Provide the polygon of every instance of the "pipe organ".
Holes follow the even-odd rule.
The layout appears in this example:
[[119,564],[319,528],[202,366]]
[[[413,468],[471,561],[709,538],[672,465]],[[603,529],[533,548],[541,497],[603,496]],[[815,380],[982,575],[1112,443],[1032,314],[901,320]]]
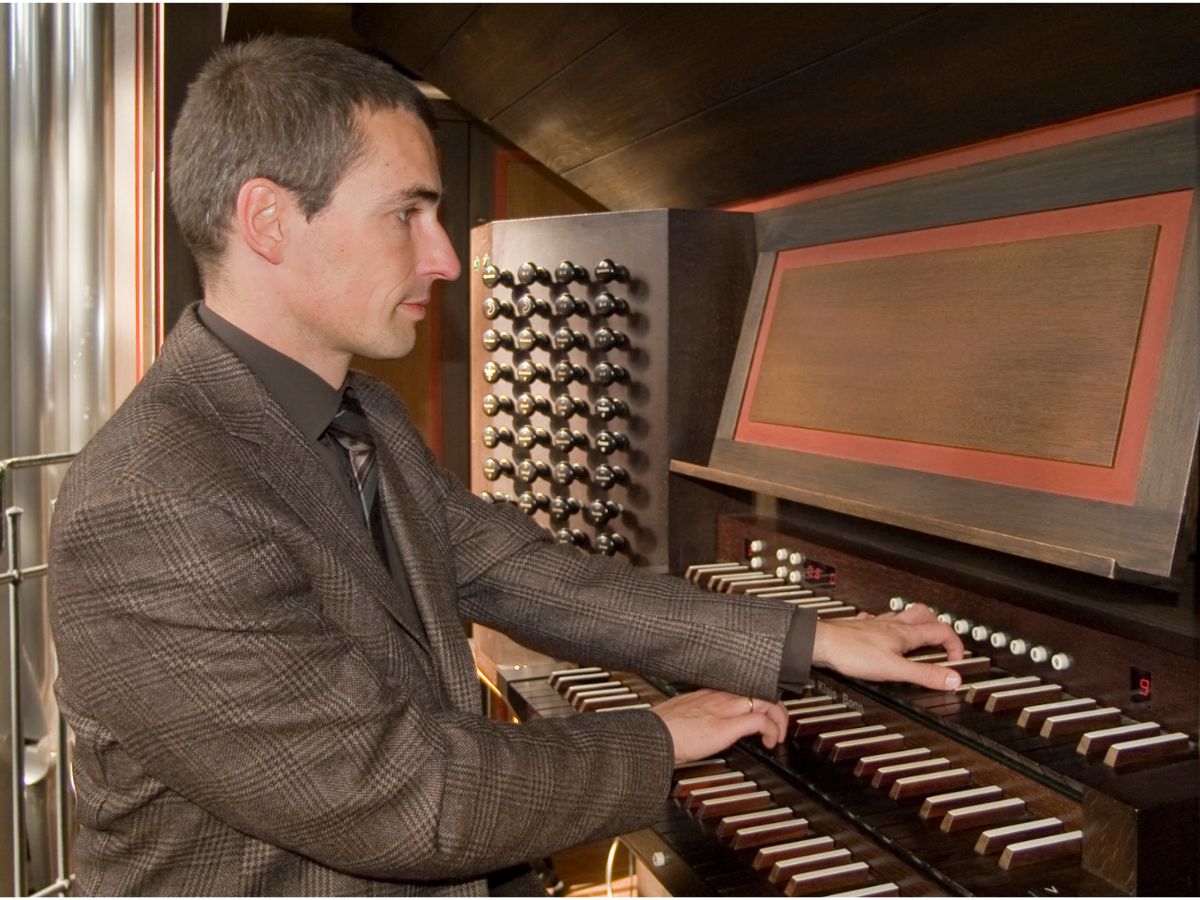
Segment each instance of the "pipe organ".
[[[958,663],[930,651],[913,655],[960,670],[964,686],[953,693],[863,682],[815,669],[806,691],[785,693],[791,724],[787,744],[771,753],[750,741],[679,771],[658,823],[624,840],[671,893],[715,895],[915,894],[1194,895],[1199,887],[1200,777],[1196,749],[1199,675],[1195,588],[1200,321],[1195,164],[1196,100],[1192,95],[831,183],[746,214],[704,212],[705,230],[682,235],[675,210],[507,222],[476,229],[479,392],[476,398],[476,489],[520,505],[581,546],[668,569],[712,590],[816,609],[822,619],[887,613],[925,602],[964,639],[968,655]],[[500,687],[519,716],[602,715],[688,689],[576,661],[498,667]],[[563,524],[565,509],[596,526],[584,540]],[[604,261],[584,279],[557,259]],[[625,373],[618,392],[596,370],[606,363]],[[618,484],[599,473],[637,455]],[[624,316],[606,314],[606,293],[625,301]],[[489,294],[497,274],[512,296]]]

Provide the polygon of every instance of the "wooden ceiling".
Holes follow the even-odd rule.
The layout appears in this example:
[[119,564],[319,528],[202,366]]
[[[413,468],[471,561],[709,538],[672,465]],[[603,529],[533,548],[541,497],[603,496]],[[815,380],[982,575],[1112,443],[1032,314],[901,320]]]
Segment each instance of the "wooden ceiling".
[[442,90],[462,108],[609,208],[700,207],[736,202],[857,171],[1200,88],[1200,5],[1157,5],[563,4],[359,4],[352,9],[352,28],[365,44]]

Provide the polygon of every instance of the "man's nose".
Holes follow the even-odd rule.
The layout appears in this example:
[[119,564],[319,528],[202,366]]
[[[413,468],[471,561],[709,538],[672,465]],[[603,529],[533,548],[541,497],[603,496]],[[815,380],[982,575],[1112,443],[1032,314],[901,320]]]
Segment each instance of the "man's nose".
[[461,266],[453,247],[447,234],[441,223],[437,222],[433,228],[425,252],[425,260],[426,270],[435,277],[448,281],[452,281],[458,278],[461,272]]

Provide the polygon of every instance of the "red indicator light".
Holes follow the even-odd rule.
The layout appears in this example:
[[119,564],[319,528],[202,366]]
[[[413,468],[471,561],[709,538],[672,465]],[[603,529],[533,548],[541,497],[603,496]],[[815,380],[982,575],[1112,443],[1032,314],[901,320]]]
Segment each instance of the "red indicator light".
[[1137,703],[1149,702],[1152,698],[1153,684],[1152,672],[1135,667],[1130,668],[1130,691],[1131,701]]

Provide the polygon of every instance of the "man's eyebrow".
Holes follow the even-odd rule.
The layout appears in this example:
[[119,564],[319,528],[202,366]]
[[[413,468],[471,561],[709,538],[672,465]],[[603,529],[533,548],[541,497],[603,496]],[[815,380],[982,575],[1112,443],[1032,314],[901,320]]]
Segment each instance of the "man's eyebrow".
[[421,185],[415,185],[389,194],[385,199],[385,205],[395,205],[420,200],[436,205],[442,198],[442,192],[432,187]]

